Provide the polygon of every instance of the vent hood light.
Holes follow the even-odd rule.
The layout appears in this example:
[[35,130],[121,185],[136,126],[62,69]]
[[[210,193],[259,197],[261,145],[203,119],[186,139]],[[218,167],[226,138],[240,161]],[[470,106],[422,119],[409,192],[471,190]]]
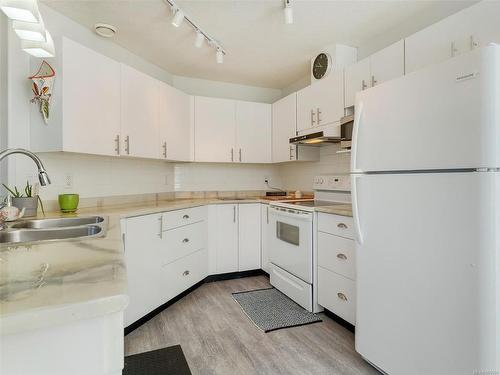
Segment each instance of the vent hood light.
[[39,20],[39,13],[36,0],[0,0],[0,9],[4,12],[6,16],[12,20],[28,22],[37,23]]

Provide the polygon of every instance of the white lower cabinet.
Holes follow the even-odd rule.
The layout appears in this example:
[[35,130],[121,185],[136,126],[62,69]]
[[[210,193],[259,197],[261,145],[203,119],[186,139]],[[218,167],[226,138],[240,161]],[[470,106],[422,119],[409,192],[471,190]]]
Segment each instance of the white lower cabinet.
[[348,322],[355,325],[356,318],[355,314],[356,306],[356,291],[355,244],[353,239],[352,222],[352,218],[333,214],[318,213],[318,281],[317,285],[318,297],[318,304],[322,306]]
[[[123,221],[125,241],[125,257],[127,265],[128,286],[130,303],[125,312],[125,325],[127,326],[139,319],[206,277],[208,273],[207,242],[206,207],[174,211],[128,218]],[[186,221],[185,216],[198,218],[196,222]],[[166,220],[166,216],[171,229],[165,230],[164,224]]]
[[257,269],[261,269],[261,216],[260,203],[249,203],[245,204],[221,204],[216,207],[216,228],[214,234],[215,238],[216,274],[225,273]]

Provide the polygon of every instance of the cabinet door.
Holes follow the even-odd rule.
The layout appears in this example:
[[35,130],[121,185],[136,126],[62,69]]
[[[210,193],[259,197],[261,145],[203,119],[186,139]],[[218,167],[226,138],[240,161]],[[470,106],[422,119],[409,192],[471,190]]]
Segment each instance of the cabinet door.
[[355,103],[355,94],[369,87],[368,85],[370,80],[370,62],[369,58],[367,58],[345,68],[345,107],[352,107]]
[[216,220],[217,224],[216,233],[216,267],[217,273],[225,273],[238,271],[238,205],[234,204],[219,204],[216,208]]
[[[313,110],[316,111],[316,125],[321,126],[330,125],[336,122],[339,122],[344,115],[344,74],[343,70],[339,70],[335,71],[332,71],[328,76],[312,85],[311,86],[313,102]],[[340,135],[340,127],[339,129],[339,137]]]
[[239,211],[238,230],[239,237],[238,246],[239,256],[238,267],[238,271],[252,270],[261,268],[261,212],[260,203],[254,204],[239,204],[238,211]]
[[235,161],[246,163],[270,163],[271,161],[271,104],[237,101],[236,104],[236,138]]
[[376,53],[370,57],[371,74],[370,87],[380,84],[384,82],[404,75],[404,40],[402,40]]
[[269,217],[269,204],[261,204],[261,267],[265,272],[270,273],[269,256],[269,246],[270,240],[269,236],[271,232]]
[[309,86],[297,92],[297,132],[312,128],[317,125],[316,120],[316,112],[314,108],[311,86]]
[[159,93],[159,129],[160,127],[159,147],[161,151],[161,157],[168,160],[185,161],[191,161],[191,152],[193,141],[193,136],[191,126],[191,120],[192,100],[190,96],[166,84],[161,83]]
[[273,103],[272,112],[273,117],[272,124],[272,156],[273,162],[285,162],[295,159],[295,145],[290,145],[289,139],[296,136],[296,102],[297,94],[293,93]]
[[161,214],[155,214],[125,219],[125,256],[127,268],[128,286],[128,293],[130,298],[130,302],[125,312],[125,325],[131,324],[165,302],[161,282],[161,252],[163,241],[161,237]]
[[[103,155],[117,155],[115,138],[120,134],[120,63],[110,59],[66,38],[63,38],[62,63],[64,74],[62,81],[64,97],[62,101],[63,110],[63,150],[67,151]],[[82,71],[83,66],[85,67],[84,75]]]
[[149,158],[160,158],[160,151],[158,146],[159,128],[159,99],[160,85],[158,81],[151,77],[128,66],[122,64],[122,87],[121,91],[122,105],[122,119],[121,124],[122,146],[121,155],[126,155]]
[[236,161],[237,154],[235,148],[235,107],[236,105],[234,100],[223,99],[204,97],[195,97],[195,161],[208,162],[229,162]]

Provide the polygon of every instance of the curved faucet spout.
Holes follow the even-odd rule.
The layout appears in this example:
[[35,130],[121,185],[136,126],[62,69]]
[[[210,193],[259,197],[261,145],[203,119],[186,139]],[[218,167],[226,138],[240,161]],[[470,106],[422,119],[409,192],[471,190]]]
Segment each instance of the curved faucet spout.
[[36,155],[30,151],[25,149],[19,148],[15,148],[13,149],[7,149],[1,152],[0,153],[0,161],[6,157],[12,154],[21,154],[25,155],[29,157],[34,161],[37,166],[38,170],[38,177],[41,185],[44,186],[51,183],[50,179],[40,158]]

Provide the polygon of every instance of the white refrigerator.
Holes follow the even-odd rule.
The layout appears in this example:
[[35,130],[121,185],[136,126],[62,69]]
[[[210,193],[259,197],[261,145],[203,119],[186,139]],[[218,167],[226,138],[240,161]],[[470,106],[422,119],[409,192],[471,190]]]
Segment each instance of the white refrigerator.
[[367,360],[389,375],[447,375],[500,374],[500,67],[500,47],[492,45],[465,54],[362,92],[357,95],[351,166],[353,207],[357,247],[357,283],[356,350]]

